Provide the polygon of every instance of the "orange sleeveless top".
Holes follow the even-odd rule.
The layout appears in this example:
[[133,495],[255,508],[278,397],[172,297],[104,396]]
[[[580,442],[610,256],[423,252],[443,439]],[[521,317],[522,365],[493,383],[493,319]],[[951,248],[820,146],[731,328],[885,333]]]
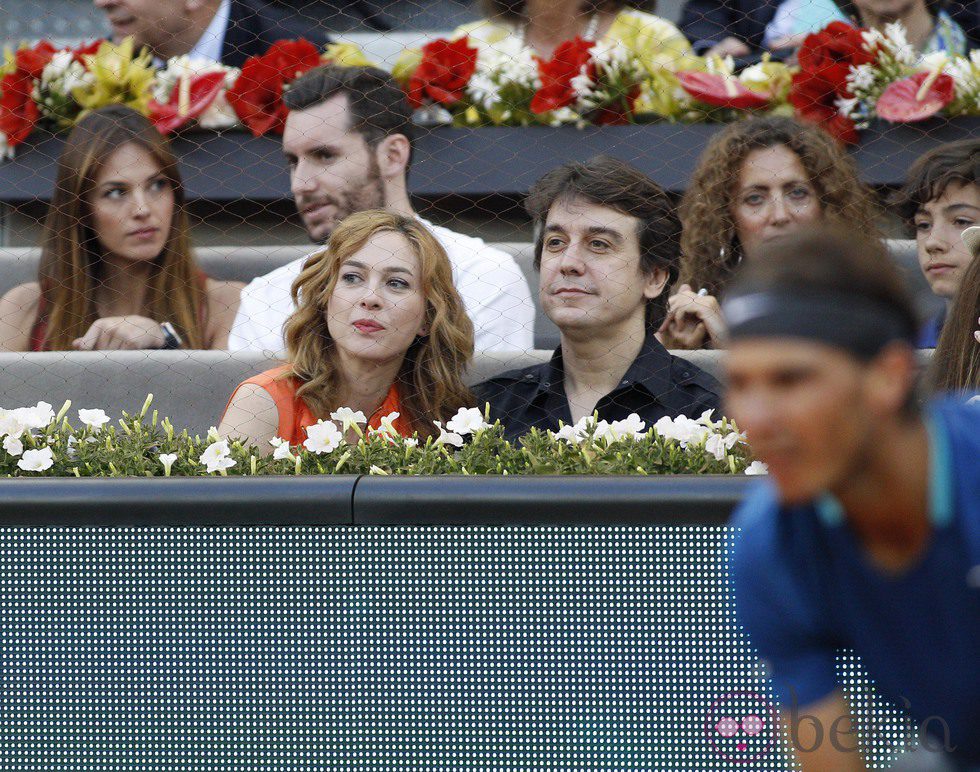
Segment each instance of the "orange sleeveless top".
[[[306,427],[316,424],[318,419],[303,399],[295,394],[302,383],[297,377],[276,379],[289,368],[285,365],[261,373],[246,380],[236,388],[229,400],[229,404],[241,386],[249,384],[261,387],[273,398],[278,410],[279,422],[276,435],[292,445],[302,444],[307,438]],[[393,383],[380,407],[369,417],[368,427],[376,429],[381,427],[381,418],[393,412],[399,413],[399,417],[392,424],[402,437],[412,437],[413,430],[401,406],[398,391],[397,384]]]

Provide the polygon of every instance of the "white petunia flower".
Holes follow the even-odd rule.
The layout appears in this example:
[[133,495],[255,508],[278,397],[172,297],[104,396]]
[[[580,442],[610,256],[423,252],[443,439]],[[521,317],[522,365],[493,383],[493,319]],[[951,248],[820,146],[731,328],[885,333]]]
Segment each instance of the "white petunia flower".
[[208,473],[213,473],[217,471],[227,469],[235,465],[236,462],[230,458],[230,450],[227,441],[219,440],[214,442],[203,452],[199,458],[199,462],[206,465]]
[[89,428],[95,430],[99,429],[111,420],[109,416],[101,409],[79,409],[78,414],[79,420]]
[[164,469],[164,473],[166,477],[171,476],[171,468],[178,458],[178,454],[174,453],[169,453],[167,454],[160,454],[158,458]]
[[727,449],[724,435],[713,433],[707,439],[705,445],[706,452],[711,454],[719,461],[724,460],[727,454]]
[[646,424],[637,413],[631,413],[627,418],[619,421],[614,421],[611,426],[614,433],[618,434],[618,438],[629,437],[638,439],[645,434]]
[[290,444],[283,439],[278,437],[274,437],[268,441],[275,449],[272,457],[276,460],[286,460],[293,461],[296,457],[292,454]]
[[401,436],[399,432],[394,426],[394,421],[400,417],[400,413],[396,412],[393,412],[380,418],[380,426],[377,430],[378,434],[383,434],[392,437],[396,437]]
[[51,404],[43,401],[38,403],[33,407],[28,407],[18,408],[13,411],[18,421],[24,425],[27,429],[39,429],[47,427],[56,418]]
[[14,410],[8,410],[0,409],[0,436],[10,436],[19,437],[29,428],[20,420],[18,413]]
[[477,408],[460,408],[455,416],[447,422],[446,427],[451,432],[455,432],[464,436],[470,434],[477,434],[490,426],[484,420],[483,413]]
[[678,441],[682,447],[705,440],[711,430],[694,420],[681,415],[672,420],[665,416],[658,420],[653,427],[661,437]]
[[438,438],[434,441],[436,445],[444,444],[454,446],[458,448],[464,446],[464,440],[460,434],[453,432],[447,432],[444,430],[440,421],[433,421],[434,425],[438,428],[440,433]]
[[419,443],[418,439],[414,438],[404,438],[404,444],[409,447],[418,447]]
[[25,471],[40,472],[48,469],[53,466],[54,460],[53,453],[50,447],[45,447],[40,449],[35,449],[24,451],[23,455],[16,466]]
[[570,444],[576,445],[582,440],[575,426],[567,425],[563,424],[556,433],[554,432],[555,439],[563,440]]
[[755,459],[745,470],[745,475],[764,475],[768,474],[768,468],[766,464]]
[[367,418],[362,411],[355,411],[347,407],[342,407],[330,414],[330,418],[341,423],[342,431],[346,433],[354,424],[367,424]]
[[319,419],[317,424],[307,427],[307,438],[303,444],[308,450],[319,454],[331,452],[340,446],[343,441],[343,434],[332,421],[326,421]]
[[215,426],[210,426],[207,434],[207,438],[213,442],[220,442],[222,439]]
[[8,454],[15,457],[21,455],[24,449],[22,441],[17,436],[9,435],[3,439],[3,448]]

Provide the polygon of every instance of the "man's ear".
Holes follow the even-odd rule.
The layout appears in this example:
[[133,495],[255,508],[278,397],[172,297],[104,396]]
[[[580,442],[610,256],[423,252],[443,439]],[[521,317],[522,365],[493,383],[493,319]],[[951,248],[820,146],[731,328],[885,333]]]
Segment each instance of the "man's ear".
[[643,294],[649,300],[659,296],[664,290],[669,277],[669,271],[664,268],[656,268],[649,273],[641,274],[644,282],[643,289]]
[[880,416],[895,415],[901,411],[908,401],[910,392],[914,389],[919,367],[913,350],[909,346],[896,342],[887,345],[869,364],[866,380],[867,392],[870,407]]
[[376,159],[382,178],[386,180],[391,180],[405,174],[411,151],[409,140],[403,134],[393,134],[383,139],[375,148]]

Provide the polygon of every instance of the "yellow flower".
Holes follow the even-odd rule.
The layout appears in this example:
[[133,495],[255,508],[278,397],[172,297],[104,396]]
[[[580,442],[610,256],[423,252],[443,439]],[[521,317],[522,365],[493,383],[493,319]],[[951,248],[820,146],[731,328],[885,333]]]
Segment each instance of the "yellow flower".
[[392,69],[391,73],[394,80],[404,87],[407,85],[412,75],[419,65],[422,59],[422,53],[420,49],[405,49],[398,57]]
[[326,48],[322,58],[323,61],[346,67],[367,66],[373,67],[377,65],[366,57],[361,49],[358,45],[351,43],[331,43]]
[[793,70],[784,63],[771,61],[767,52],[760,62],[743,70],[739,77],[743,85],[755,92],[770,95],[773,106],[787,103],[792,81]]
[[151,96],[151,87],[155,76],[150,53],[144,49],[139,55],[134,57],[134,46],[132,38],[127,38],[118,45],[108,42],[102,43],[94,55],[86,55],[84,59],[87,68],[93,77],[93,83],[75,88],[72,94],[82,109],[79,119],[85,116],[90,111],[109,104],[124,104],[147,116]]

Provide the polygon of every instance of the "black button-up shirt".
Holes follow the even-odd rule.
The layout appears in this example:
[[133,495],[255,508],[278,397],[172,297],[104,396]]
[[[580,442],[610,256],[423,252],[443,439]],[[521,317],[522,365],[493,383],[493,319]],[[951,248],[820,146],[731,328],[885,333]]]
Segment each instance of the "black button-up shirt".
[[[600,399],[596,406],[600,420],[612,421],[624,419],[636,412],[649,426],[665,415],[674,418],[680,415],[697,418],[707,409],[719,409],[721,387],[713,377],[685,360],[671,355],[650,331],[641,350],[615,389]],[[505,429],[505,436],[512,441],[527,433],[532,428],[557,430],[560,422],[573,424],[564,386],[564,372],[562,354],[559,346],[549,362],[504,373],[476,386],[474,390],[480,405],[490,402],[490,422],[499,418]]]

